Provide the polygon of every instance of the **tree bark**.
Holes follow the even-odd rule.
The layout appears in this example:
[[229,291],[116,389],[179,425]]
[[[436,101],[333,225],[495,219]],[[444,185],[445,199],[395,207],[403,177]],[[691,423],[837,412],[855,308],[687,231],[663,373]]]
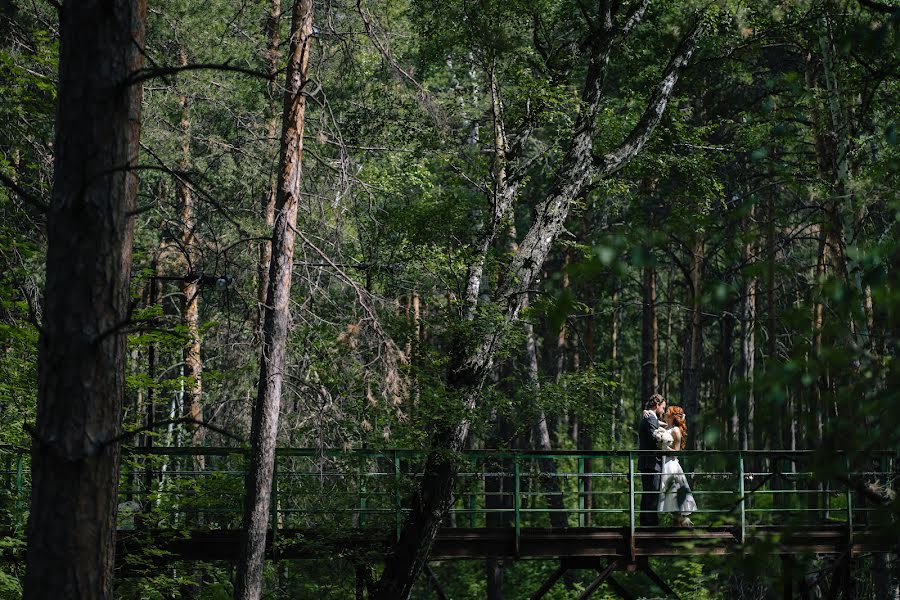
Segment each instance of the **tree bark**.
[[[612,313],[610,327],[610,342],[611,350],[610,357],[613,378],[616,383],[621,383],[621,370],[619,362],[619,317],[620,309],[618,300],[619,290],[616,286],[611,294]],[[623,412],[623,397],[619,387],[614,387],[613,392],[613,402],[611,418],[610,439],[616,448],[621,437],[621,424]]]
[[[266,68],[270,78],[267,91],[269,100],[267,117],[265,123],[265,132],[267,143],[272,144],[277,134],[279,117],[278,110],[279,87],[277,83],[277,75],[281,53],[279,48],[280,38],[281,0],[271,0],[270,10],[266,22],[265,30],[267,39],[266,52]],[[257,270],[258,274],[257,297],[258,304],[257,315],[257,328],[261,327],[264,315],[269,284],[269,268],[271,260],[272,246],[271,239],[260,242]],[[272,174],[269,188],[261,203],[262,215],[267,231],[272,231],[274,227],[276,202],[279,180]]]
[[306,101],[304,90],[306,84],[313,31],[313,0],[296,0],[293,8],[290,51],[287,75],[282,132],[279,181],[272,241],[272,257],[270,263],[257,400],[252,420],[250,465],[247,474],[244,524],[241,542],[241,553],[234,594],[236,600],[258,600],[261,595],[274,463],[290,316],[289,307],[297,215],[301,189],[303,142]]
[[[540,485],[543,491],[547,496],[547,506],[555,511],[550,513],[551,527],[556,528],[565,528],[567,521],[567,515],[562,511],[564,505],[555,462],[551,459],[539,459],[539,466],[541,473]],[[529,323],[525,323],[526,343],[526,362],[528,369],[530,384],[536,395],[540,389],[539,374],[539,368],[534,327]],[[544,409],[540,408],[537,415],[537,421],[534,425],[532,435],[535,448],[547,452],[551,451],[552,447],[550,431]]]
[[[183,374],[187,381],[186,398],[189,409],[189,416],[199,422],[203,422],[203,409],[201,400],[202,388],[202,370],[199,313],[199,276],[195,267],[196,256],[195,239],[196,224],[194,214],[193,198],[189,184],[182,178],[177,178],[176,183],[176,197],[180,210],[181,231],[180,238],[180,249],[185,258],[188,277],[181,281],[181,293],[183,298],[182,317],[187,333],[188,341],[183,351]],[[186,172],[190,165],[190,99],[185,93],[179,93],[179,103],[182,112],[180,124],[182,139],[182,147],[178,165],[179,171]],[[198,446],[202,445],[206,430],[202,427],[196,427],[192,437],[192,445]],[[182,67],[188,64],[185,46],[179,46],[179,61]],[[205,463],[203,455],[197,455],[195,459],[195,467],[202,469]]]
[[[477,406],[483,386],[505,327],[518,316],[525,293],[535,280],[576,199],[593,178],[607,176],[617,171],[641,150],[660,120],[679,76],[692,54],[701,31],[699,27],[693,28],[670,61],[639,122],[621,145],[611,152],[595,160],[592,149],[596,121],[602,97],[601,89],[615,37],[611,26],[594,36],[582,97],[584,108],[576,120],[569,146],[559,168],[548,198],[537,208],[535,221],[507,269],[507,276],[493,298],[503,307],[503,323],[492,325],[481,341],[470,348],[454,348],[447,386],[457,392],[462,413],[468,415]],[[432,443],[439,450],[429,454],[419,486],[412,499],[410,512],[405,522],[400,538],[386,562],[379,585],[378,600],[405,600],[409,598],[413,584],[423,568],[449,503],[457,470],[451,455],[464,447],[470,423],[468,416],[435,433]],[[629,30],[633,24],[630,18],[624,29]]]
[[[740,374],[743,384],[743,391],[738,392],[735,397],[735,411],[740,420],[738,428],[741,449],[746,450],[751,449],[754,445],[754,382],[756,345],[755,341],[757,280],[755,276],[744,275],[743,291],[741,299],[740,314]],[[754,251],[754,245],[752,239],[744,242],[743,257],[745,265],[749,267]],[[744,232],[749,232],[753,221],[753,212],[747,220]]]
[[701,366],[703,355],[703,345],[702,329],[703,325],[702,304],[702,296],[705,242],[702,234],[698,232],[691,250],[691,256],[690,279],[688,288],[691,305],[688,318],[685,339],[681,396],[682,406],[687,414],[695,417],[700,414],[699,397],[701,378]]
[[126,340],[123,329],[128,317],[130,268],[137,178],[133,170],[139,150],[142,86],[125,84],[129,75],[142,68],[146,5],[142,0],[85,1],[61,11],[58,98],[55,132],[52,200],[48,210],[46,276],[42,330],[39,344],[37,413],[32,450],[32,488],[24,599],[112,599],[120,445],[112,441],[120,434],[124,394]]
[[648,399],[659,391],[658,352],[659,344],[657,312],[656,307],[657,296],[656,271],[651,265],[643,266],[642,279],[642,298],[641,361],[641,395],[639,399],[639,410]]

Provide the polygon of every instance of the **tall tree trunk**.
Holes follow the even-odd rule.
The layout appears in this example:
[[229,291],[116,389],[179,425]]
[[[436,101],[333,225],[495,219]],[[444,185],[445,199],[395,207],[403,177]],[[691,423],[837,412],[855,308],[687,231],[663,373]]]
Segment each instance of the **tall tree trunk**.
[[659,391],[658,356],[659,341],[656,305],[657,295],[656,272],[654,267],[648,265],[643,267],[642,276],[642,318],[641,341],[641,395],[639,399],[639,409],[643,407],[643,404]]
[[[776,292],[776,268],[777,252],[775,232],[776,227],[774,190],[767,196],[766,211],[765,254],[766,266],[765,294],[766,298],[766,328],[767,332],[765,370],[770,373],[775,367],[778,353],[777,334],[778,322]],[[768,424],[770,449],[781,449],[783,445],[783,429],[779,413],[774,407],[770,407],[770,420]],[[780,499],[781,495],[775,495],[776,501]]]
[[259,600],[262,591],[266,536],[271,497],[271,491],[290,315],[289,308],[297,215],[301,189],[303,142],[306,104],[304,90],[306,84],[313,31],[313,0],[296,0],[293,8],[290,47],[283,118],[279,181],[266,305],[257,399],[252,421],[250,466],[247,474],[244,525],[241,542],[241,553],[234,593],[236,600]]
[[[741,390],[735,394],[735,412],[740,420],[738,427],[740,448],[746,450],[754,448],[754,426],[755,400],[754,387],[756,345],[755,337],[756,323],[756,308],[757,280],[755,276],[744,274],[743,291],[741,295],[740,316],[740,377],[742,381]],[[745,267],[749,267],[754,253],[754,245],[752,239],[744,241],[743,256]],[[750,232],[753,221],[753,211],[745,224],[745,232]]]
[[[176,197],[180,210],[181,229],[180,248],[186,259],[188,277],[181,282],[181,293],[183,298],[182,317],[187,332],[188,340],[183,352],[183,374],[187,380],[186,398],[189,409],[189,416],[197,421],[203,422],[203,409],[201,401],[202,386],[201,379],[202,374],[201,345],[199,326],[199,274],[196,268],[195,234],[196,230],[192,193],[189,184],[182,178],[177,178],[176,183]],[[178,167],[180,171],[186,172],[190,165],[190,99],[185,93],[179,93],[179,104],[182,111],[180,125],[182,140],[181,154]],[[206,430],[202,427],[197,427],[192,437],[192,444],[196,446],[202,445]],[[188,64],[185,46],[179,46],[179,60],[181,67]],[[205,463],[203,455],[198,455],[195,459],[195,466],[202,469]]]
[[[458,345],[453,348],[447,382],[448,389],[456,391],[463,414],[469,414],[478,404],[485,379],[493,363],[495,353],[506,325],[517,319],[525,293],[536,279],[550,250],[561,231],[572,205],[593,178],[608,176],[619,169],[641,150],[660,120],[680,73],[689,60],[701,33],[700,26],[693,28],[670,61],[639,122],[619,147],[598,159],[592,153],[595,126],[602,97],[601,91],[611,50],[617,39],[610,25],[592,37],[591,52],[582,95],[583,109],[576,119],[570,143],[548,197],[537,207],[535,220],[509,265],[505,279],[495,292],[494,299],[502,309],[502,324],[492,325],[480,340],[466,349]],[[379,583],[378,600],[405,600],[409,598],[413,584],[424,567],[450,500],[456,473],[455,461],[447,454],[463,449],[470,424],[469,417],[464,417],[435,433],[431,444],[438,450],[429,454],[399,540],[387,560]],[[640,9],[629,17],[621,31],[627,33],[644,12]],[[484,265],[484,252],[469,275],[481,275],[477,264]],[[470,276],[466,297],[474,296],[472,283],[475,279]],[[495,201],[495,218],[502,203]]]
[[692,246],[690,268],[689,295],[691,306],[688,316],[683,361],[683,370],[681,396],[681,401],[685,411],[689,415],[696,418],[700,414],[699,398],[703,349],[702,327],[703,323],[702,306],[702,297],[705,241],[702,234],[698,233]]
[[[558,479],[556,465],[553,459],[545,458],[539,460],[539,466],[542,476],[540,482],[541,489],[547,496],[547,506],[554,511],[550,513],[551,526],[555,528],[566,528],[567,518],[566,513],[562,512],[564,505],[561,487]],[[539,390],[539,369],[535,335],[533,326],[529,323],[525,323],[524,327],[526,335],[526,363],[529,375],[529,381],[536,395]],[[552,445],[550,431],[544,409],[540,408],[537,415],[537,421],[534,426],[532,434],[535,448],[547,452],[552,451]]]
[[55,128],[53,196],[48,210],[46,276],[42,330],[39,343],[37,412],[32,451],[32,488],[24,595],[25,599],[111,599],[120,450],[116,437],[120,434],[124,394],[126,340],[123,327],[128,318],[129,286],[137,177],[131,168],[138,162],[142,85],[127,83],[128,76],[142,68],[146,6],[142,0],[82,1],[61,11],[58,97]]
[[[278,109],[280,92],[277,80],[278,67],[281,56],[280,43],[281,0],[271,0],[270,9],[266,22],[265,30],[267,41],[265,53],[267,73],[270,78],[268,86],[268,111],[264,129],[267,142],[272,145],[278,131],[279,113]],[[271,239],[260,242],[257,271],[258,275],[257,295],[258,307],[257,311],[258,329],[262,326],[269,284],[269,269],[271,260],[272,246]],[[279,180],[274,174],[273,168],[269,186],[262,200],[261,209],[267,232],[272,231],[274,227],[276,198],[278,193]]]
[[[156,381],[156,345],[152,340],[147,347],[147,376],[149,383],[146,396],[146,409],[144,426],[148,428],[148,433],[144,437],[144,446],[148,449],[152,448],[154,436],[149,433],[155,425],[156,407],[155,403]],[[148,307],[156,306],[159,300],[159,283],[157,277],[157,262],[155,256],[151,263],[151,270],[152,274],[148,283],[147,302]],[[153,477],[152,457],[148,456],[145,458],[144,481],[144,489],[148,496],[151,492]],[[142,507],[146,510],[150,507]]]
[[661,392],[664,397],[669,398],[669,388],[672,375],[671,353],[673,325],[673,290],[675,279],[670,268],[668,275],[666,298],[666,318],[665,349],[663,360],[663,364],[664,370],[662,379]]
[[[610,338],[611,352],[610,357],[614,381],[619,384],[621,381],[618,344],[619,332],[619,315],[620,309],[618,300],[619,290],[617,286],[613,291],[611,298],[612,308],[612,312],[610,328]],[[613,402],[611,418],[611,424],[610,439],[616,448],[620,440],[622,427],[620,427],[623,413],[623,401],[621,393],[617,386],[613,392]]]
[[[735,323],[734,306],[730,305],[720,318],[720,332],[719,341],[720,349],[718,359],[719,372],[712,386],[713,401],[720,402],[722,413],[726,416],[732,407],[728,406],[728,394],[731,386],[734,382],[736,374],[734,360]],[[728,432],[728,448],[738,447],[739,428],[737,414],[733,413],[725,425]]]

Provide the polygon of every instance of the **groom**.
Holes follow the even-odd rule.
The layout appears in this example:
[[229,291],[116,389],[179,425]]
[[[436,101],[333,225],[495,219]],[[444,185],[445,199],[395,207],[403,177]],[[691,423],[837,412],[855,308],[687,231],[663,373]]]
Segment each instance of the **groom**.
[[[638,469],[641,474],[642,485],[640,526],[655,526],[659,525],[658,504],[658,498],[661,481],[662,455],[641,454],[638,461]],[[654,394],[645,404],[642,418],[639,427],[639,450],[658,450],[657,442],[653,434],[659,426],[659,420],[666,412],[666,400],[661,394]]]

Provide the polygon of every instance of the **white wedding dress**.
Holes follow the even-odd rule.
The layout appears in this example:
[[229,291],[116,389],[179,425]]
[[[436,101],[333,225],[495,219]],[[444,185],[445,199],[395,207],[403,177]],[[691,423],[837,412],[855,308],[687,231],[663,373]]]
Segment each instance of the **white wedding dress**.
[[[658,504],[658,512],[676,513],[682,517],[686,517],[698,509],[682,467],[676,457],[664,456],[661,474],[661,480]],[[660,426],[655,436],[662,450],[672,450],[673,438],[669,430]]]

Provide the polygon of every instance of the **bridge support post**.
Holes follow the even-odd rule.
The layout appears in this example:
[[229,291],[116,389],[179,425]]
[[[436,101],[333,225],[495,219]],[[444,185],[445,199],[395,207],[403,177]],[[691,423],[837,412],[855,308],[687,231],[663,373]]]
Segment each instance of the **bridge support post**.
[[628,537],[629,561],[634,563],[636,555],[635,532],[635,481],[634,456],[633,452],[629,452],[628,461],[629,500],[629,533]]
[[624,600],[634,600],[634,597],[620,584],[610,575],[606,582],[614,592]]
[[611,574],[619,565],[619,561],[612,559],[604,569],[598,569],[598,577],[593,581],[588,586],[578,598],[578,600],[588,600],[593,594],[603,583],[607,581]]
[[429,564],[425,564],[425,570],[426,576],[433,587],[438,600],[450,600],[449,596],[447,595]]
[[788,554],[781,554],[782,570],[782,592],[784,600],[792,600],[793,596],[793,582],[795,575],[794,563],[793,556]]
[[514,459],[514,519],[515,539],[514,543],[515,551],[515,555],[518,557],[520,553],[521,529],[521,506],[520,487],[521,483],[520,478],[520,465],[518,455]]
[[827,600],[834,600],[841,594],[845,600],[850,600],[855,598],[854,582],[852,575],[852,554],[848,552],[836,560],[833,568],[832,577],[827,596]]
[[544,597],[558,580],[565,574],[568,569],[562,562],[560,565],[530,598],[530,600],[539,600]]
[[638,562],[638,568],[648,576],[666,595],[666,597],[671,597],[679,600],[679,597],[675,591],[651,568],[647,557],[644,557],[644,559]]
[[746,510],[744,474],[744,458],[743,453],[739,451],[738,454],[738,483],[739,505],[739,510],[740,532],[739,543],[744,544],[746,535]]

